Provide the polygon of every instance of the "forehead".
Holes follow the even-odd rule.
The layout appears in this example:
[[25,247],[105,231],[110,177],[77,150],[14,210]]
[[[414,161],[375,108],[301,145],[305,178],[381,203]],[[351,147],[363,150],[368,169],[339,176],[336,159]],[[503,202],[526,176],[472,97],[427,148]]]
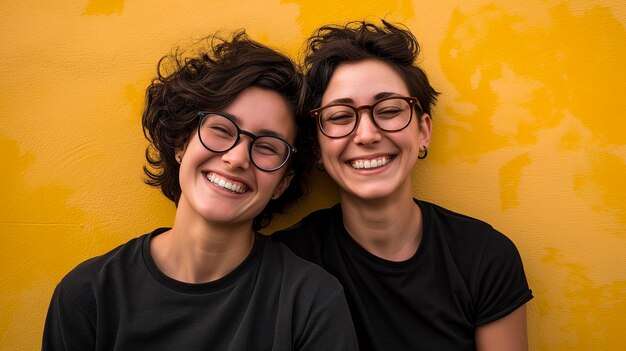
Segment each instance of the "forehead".
[[357,103],[362,104],[371,103],[374,98],[381,93],[393,93],[405,96],[409,94],[408,89],[401,75],[389,64],[379,60],[372,59],[351,63],[345,63],[338,66],[335,70],[331,78],[322,98],[322,105],[338,99],[349,99]]
[[250,87],[241,92],[233,102],[223,110],[232,115],[240,128],[259,135],[268,134],[273,134],[284,138],[292,143],[295,136],[295,117],[290,107],[285,98],[275,91],[256,87]]

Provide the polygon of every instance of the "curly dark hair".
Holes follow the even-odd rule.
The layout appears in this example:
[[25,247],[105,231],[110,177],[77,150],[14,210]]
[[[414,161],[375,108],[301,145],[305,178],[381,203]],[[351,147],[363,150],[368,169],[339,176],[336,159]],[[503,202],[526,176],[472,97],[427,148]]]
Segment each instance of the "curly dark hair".
[[186,58],[179,47],[159,61],[157,68],[157,76],[148,87],[146,93],[146,104],[142,119],[144,135],[150,143],[145,152],[147,164],[143,167],[147,184],[161,189],[164,195],[177,205],[181,195],[179,180],[179,164],[175,159],[175,152],[183,148],[189,137],[194,135],[198,123],[197,114],[200,110],[219,111],[227,107],[245,89],[253,86],[275,91],[283,97],[295,115],[296,133],[295,146],[297,150],[287,166],[294,175],[290,184],[280,198],[270,201],[264,209],[253,221],[253,229],[258,230],[270,224],[274,213],[280,212],[305,194],[308,174],[314,160],[312,154],[314,139],[311,126],[311,118],[304,114],[305,82],[301,71],[287,56],[250,39],[243,29],[233,34],[231,39],[226,39],[216,34],[202,40],[203,46],[198,54]]
[[[364,21],[358,21],[350,22],[344,25],[327,25],[321,27],[308,39],[304,54],[304,65],[309,93],[307,100],[308,109],[320,107],[322,97],[336,68],[343,63],[351,63],[369,59],[377,59],[387,63],[397,71],[407,85],[410,95],[417,97],[425,113],[431,114],[431,108],[434,104],[439,93],[431,86],[424,71],[415,64],[419,54],[420,46],[413,34],[405,27],[401,28],[382,20],[382,26]],[[422,114],[418,114],[420,120]]]

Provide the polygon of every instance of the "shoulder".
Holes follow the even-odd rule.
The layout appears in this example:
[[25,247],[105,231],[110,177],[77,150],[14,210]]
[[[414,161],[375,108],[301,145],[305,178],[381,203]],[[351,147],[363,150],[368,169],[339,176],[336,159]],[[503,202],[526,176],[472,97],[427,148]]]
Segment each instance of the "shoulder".
[[121,268],[128,269],[128,264],[133,258],[141,254],[141,245],[143,241],[149,234],[145,234],[117,247],[102,255],[91,258],[81,263],[64,276],[57,287],[57,293],[78,305],[90,305],[90,301],[102,280],[111,271],[122,271]]
[[94,257],[83,262],[78,265],[72,270],[62,279],[61,284],[65,286],[71,286],[77,283],[91,280],[97,277],[98,273],[110,265],[116,264],[141,251],[143,240],[150,234],[146,234],[139,237],[134,238],[123,244],[99,256]]
[[451,211],[442,207],[425,202],[420,202],[420,206],[425,210],[425,229],[431,237],[432,243],[431,248],[441,247],[450,254],[456,266],[468,282],[481,278],[476,275],[484,275],[486,270],[500,270],[502,274],[506,274],[507,269],[512,270],[522,265],[520,255],[513,241],[484,221]]
[[475,304],[477,325],[487,323],[503,316],[517,308],[532,298],[532,294],[527,283],[520,255],[514,243],[506,236],[495,229],[489,224],[477,219],[454,212],[433,204],[425,203],[419,203],[428,214],[430,222],[429,234],[433,236],[432,240],[440,245],[432,245],[432,247],[441,247],[446,252],[450,254],[456,268],[463,278]]
[[435,204],[423,201],[417,201],[423,211],[426,212],[425,216],[430,216],[435,224],[451,229],[458,229],[457,231],[465,232],[472,231],[480,233],[481,232],[488,232],[493,230],[491,225],[481,220],[453,211]]
[[475,251],[479,256],[486,248],[495,249],[512,249],[516,250],[512,241],[505,235],[500,232],[484,221],[462,214],[453,211],[431,203],[420,201],[419,205],[425,213],[425,230],[428,230],[431,234],[440,236],[446,241],[448,245],[454,249],[465,251]]
[[339,203],[333,207],[314,211],[290,227],[276,232],[271,235],[272,239],[282,243],[298,255],[310,261],[319,262],[324,247],[328,247],[330,242],[336,240],[336,234],[337,228],[343,228],[341,209]]
[[283,243],[267,238],[266,248],[267,254],[278,257],[281,267],[275,267],[282,269],[284,282],[302,294],[313,296],[319,294],[328,298],[339,295],[343,292],[343,288],[336,278],[318,265],[302,258],[295,254],[287,247]]
[[280,304],[278,315],[288,315],[287,322],[292,332],[291,339],[295,342],[294,349],[329,350],[333,349],[350,350],[357,350],[357,343],[349,308],[345,297],[343,288],[337,279],[318,266],[297,256],[280,242],[268,240],[265,252],[273,257],[272,261],[278,266],[271,267],[273,280],[280,280],[279,298]]
[[288,241],[294,237],[304,237],[313,235],[317,235],[318,232],[327,230],[332,228],[333,223],[337,215],[341,216],[341,209],[339,204],[332,207],[318,210],[312,212],[290,227],[277,231],[270,236],[279,241]]

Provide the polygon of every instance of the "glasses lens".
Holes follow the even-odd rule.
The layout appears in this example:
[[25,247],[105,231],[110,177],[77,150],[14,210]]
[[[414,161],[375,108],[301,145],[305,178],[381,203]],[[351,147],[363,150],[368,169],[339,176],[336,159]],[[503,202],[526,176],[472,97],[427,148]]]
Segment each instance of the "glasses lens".
[[291,151],[290,146],[284,141],[278,138],[271,136],[259,136],[251,146],[251,154],[252,160],[256,166],[263,170],[275,170],[281,167],[286,162],[290,155]]
[[396,131],[402,129],[407,126],[412,116],[412,105],[407,101],[400,98],[392,98],[380,101],[373,106],[373,113],[375,121],[380,128],[386,131]]
[[351,106],[343,105],[336,105],[334,106],[329,106],[320,111],[320,125],[324,133],[333,137],[339,137],[347,135],[353,130],[357,119],[355,111]]
[[238,135],[237,128],[233,121],[223,116],[215,114],[210,114],[205,116],[199,129],[199,134],[200,140],[205,147],[214,152],[222,152],[228,150],[236,143]]

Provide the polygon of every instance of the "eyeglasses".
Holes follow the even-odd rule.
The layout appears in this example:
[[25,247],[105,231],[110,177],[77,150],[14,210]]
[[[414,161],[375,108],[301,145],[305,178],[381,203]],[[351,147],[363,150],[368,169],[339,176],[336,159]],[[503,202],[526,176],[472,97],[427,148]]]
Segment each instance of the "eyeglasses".
[[312,110],[311,115],[318,120],[318,125],[322,133],[328,137],[333,138],[339,138],[344,137],[350,134],[357,128],[360,118],[360,111],[369,109],[371,121],[381,130],[388,132],[392,132],[399,131],[407,127],[411,121],[414,108],[422,110],[418,100],[414,97],[399,97],[395,96],[382,99],[377,101],[371,105],[365,105],[357,107],[346,104],[331,104]]
[[198,113],[198,117],[200,121],[198,125],[198,136],[201,143],[204,147],[210,151],[218,153],[223,153],[228,151],[235,147],[239,142],[242,134],[252,139],[249,149],[249,156],[251,161],[258,169],[268,172],[276,171],[285,165],[293,153],[297,152],[296,148],[292,146],[286,141],[276,136],[266,135],[257,136],[248,131],[243,130],[226,114],[215,112],[207,112],[203,111]]

